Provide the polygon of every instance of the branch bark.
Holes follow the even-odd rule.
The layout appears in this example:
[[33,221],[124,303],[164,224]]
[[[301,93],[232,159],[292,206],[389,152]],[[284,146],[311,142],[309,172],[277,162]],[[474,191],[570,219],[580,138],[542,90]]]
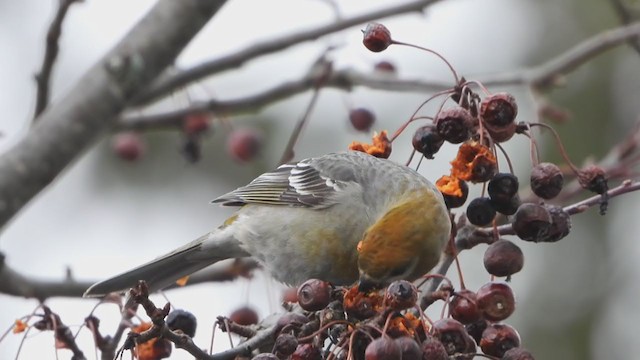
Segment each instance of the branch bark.
[[119,115],[135,96],[139,94],[167,67],[172,64],[181,51],[225,2],[224,0],[159,0],[149,13],[131,30],[127,36],[86,73],[74,88],[56,106],[51,107],[40,116],[36,125],[16,146],[0,157],[0,227],[4,227],[11,218],[29,201],[56,178],[60,173],[101,135],[111,128]]

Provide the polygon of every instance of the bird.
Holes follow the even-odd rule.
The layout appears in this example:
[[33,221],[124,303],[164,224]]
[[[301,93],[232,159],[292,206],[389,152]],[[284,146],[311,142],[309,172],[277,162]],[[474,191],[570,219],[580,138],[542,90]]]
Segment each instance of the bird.
[[359,151],[347,151],[328,154],[282,165],[273,171],[262,174],[246,185],[219,197],[211,202],[225,206],[239,207],[237,211],[216,229],[169,253],[121,274],[95,284],[86,290],[85,297],[103,296],[113,292],[123,292],[144,280],[151,291],[159,290],[190,274],[221,260],[248,257],[253,257],[278,281],[291,286],[296,286],[311,278],[327,281],[334,285],[358,285],[363,289],[380,287],[400,279],[413,281],[427,273],[436,265],[450,236],[451,224],[449,212],[439,191],[430,181],[413,169],[388,159],[381,159]]

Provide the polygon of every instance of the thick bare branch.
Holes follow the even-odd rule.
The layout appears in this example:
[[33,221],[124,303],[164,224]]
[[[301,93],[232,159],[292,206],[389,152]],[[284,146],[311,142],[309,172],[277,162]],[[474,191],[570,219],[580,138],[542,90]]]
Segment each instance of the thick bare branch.
[[0,158],[0,226],[4,226],[25,204],[59,175],[62,170],[74,160],[102,134],[112,127],[121,111],[130,103],[131,99],[137,95],[167,67],[171,64],[186,45],[226,1],[222,0],[159,0],[152,10],[134,27],[124,39],[85,74],[74,88],[56,106],[48,108],[24,139]]

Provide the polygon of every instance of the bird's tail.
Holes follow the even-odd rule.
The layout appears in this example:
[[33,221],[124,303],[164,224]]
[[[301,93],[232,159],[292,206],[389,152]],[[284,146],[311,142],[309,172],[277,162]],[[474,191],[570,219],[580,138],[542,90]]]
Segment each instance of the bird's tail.
[[238,241],[225,229],[221,228],[203,236],[167,254],[121,274],[93,285],[84,293],[84,297],[96,297],[105,295],[112,292],[122,292],[134,286],[139,280],[144,280],[151,291],[159,290],[172,284],[179,279],[216,262],[226,259],[249,256],[246,252],[242,250]]

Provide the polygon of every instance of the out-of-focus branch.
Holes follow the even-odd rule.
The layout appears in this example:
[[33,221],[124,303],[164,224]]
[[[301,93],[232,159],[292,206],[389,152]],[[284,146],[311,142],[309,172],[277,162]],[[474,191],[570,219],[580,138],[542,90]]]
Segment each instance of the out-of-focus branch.
[[55,16],[47,32],[46,41],[45,52],[41,69],[35,76],[37,88],[36,102],[34,114],[35,119],[43,112],[47,105],[49,100],[50,78],[59,50],[59,41],[62,31],[62,25],[69,9],[72,4],[84,0],[59,0],[58,8]]
[[400,14],[421,11],[426,7],[435,3],[440,0],[420,0],[396,5],[347,18],[343,18],[325,25],[291,34],[279,38],[266,40],[249,46],[232,54],[200,64],[191,68],[160,79],[149,89],[135,99],[135,105],[143,105],[166,95],[190,83],[220,72],[241,66],[248,61],[258,57],[276,52],[306,41],[314,40],[329,34],[374,20]]
[[0,157],[0,227],[4,226],[23,206],[52,181],[74,160],[100,136],[112,127],[121,111],[168,66],[172,63],[182,50],[224,3],[224,0],[159,0],[149,13],[120,42],[83,76],[65,98],[41,114],[38,121],[28,134],[13,148]]
[[[623,24],[628,24],[638,20],[640,13],[637,9],[635,10],[636,14],[633,14],[633,10],[626,1],[622,0],[610,0],[612,6]],[[629,45],[640,55],[640,39],[628,40]]]

